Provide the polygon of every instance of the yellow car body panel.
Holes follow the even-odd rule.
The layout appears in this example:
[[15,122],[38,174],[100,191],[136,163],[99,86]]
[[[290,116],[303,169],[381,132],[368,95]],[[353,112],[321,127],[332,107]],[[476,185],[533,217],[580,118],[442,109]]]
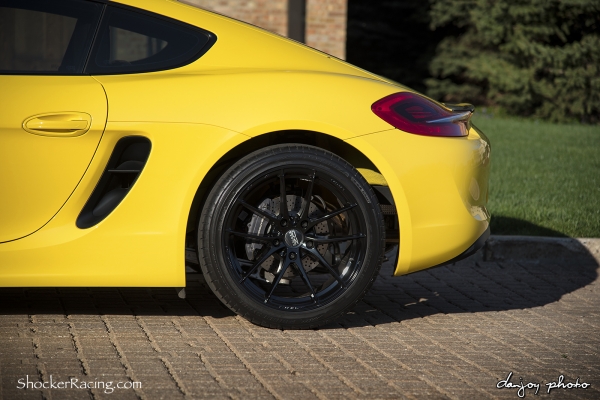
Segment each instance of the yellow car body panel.
[[[259,73],[241,71],[235,74],[179,75],[161,73],[96,76],[97,80],[105,87],[110,104],[109,121],[139,121],[201,123],[223,127],[252,137],[269,132],[285,130],[306,130],[326,133],[343,140],[377,131],[389,129],[389,125],[370,111],[371,99],[378,99],[390,93],[389,85],[357,77],[298,72],[282,73],[277,71]],[[356,101],[355,97],[356,91],[362,94],[362,100]]]
[[[96,150],[105,126],[107,114],[107,100],[101,85],[89,76],[0,76],[0,85],[2,92],[0,96],[0,130],[1,134],[0,161],[0,243],[21,238],[39,229],[53,217],[67,200],[84,174]],[[69,119],[74,118],[76,114],[88,116],[89,128],[82,130],[66,130],[44,129],[43,122],[63,117]],[[31,124],[33,118],[41,123],[37,130],[27,130],[27,123]],[[68,127],[69,121],[58,121],[58,127]]]
[[[174,127],[169,124],[151,123],[108,123],[103,139],[86,175],[63,208],[43,229],[25,238],[0,245],[0,275],[2,286],[185,286],[184,250],[185,228],[191,202],[204,175],[222,155],[248,138],[240,134],[212,126],[196,124],[178,124]],[[94,188],[115,145],[121,137],[138,135],[150,138],[153,145],[149,159],[135,187],[108,217],[90,229],[78,229],[74,222]],[[172,140],[172,135],[177,135],[178,140]],[[191,183],[184,186],[181,182]]]
[[489,225],[489,216],[485,207],[487,200],[490,146],[487,140],[471,129],[469,136],[462,138],[441,138],[408,134],[397,130],[390,130],[349,140],[348,142],[368,156],[382,173],[394,197],[400,228],[400,246],[399,258],[394,275],[403,275],[446,262],[461,254],[485,232]]
[[[38,226],[11,221],[25,237],[0,244],[0,286],[185,286],[184,250],[187,221],[196,191],[211,168],[229,151],[254,137],[276,131],[299,130],[313,131],[345,141],[366,156],[377,168],[382,177],[372,178],[371,183],[388,184],[394,198],[400,226],[400,250],[395,275],[405,274],[445,262],[465,251],[490,225],[486,209],[489,162],[489,143],[473,129],[465,138],[424,137],[395,130],[370,110],[374,102],[390,94],[406,90],[365,71],[276,35],[234,20],[170,0],[124,0],[120,3],[168,16],[216,33],[218,39],[211,49],[196,61],[175,69],[146,73],[53,78],[93,79],[104,89],[108,103],[107,122],[103,136],[100,124],[80,137],[54,139],[77,141],[95,137],[99,143],[95,153],[87,156],[89,165],[77,184],[67,183],[73,193],[43,199],[33,196],[24,203],[30,208],[64,197],[61,204],[48,219]],[[152,146],[149,159],[134,187],[108,217],[91,228],[81,229],[74,223],[101,176],[117,140],[127,136],[143,136],[150,139]],[[3,104],[10,104],[8,93],[15,93],[35,80],[33,76],[14,77],[0,76],[8,82],[15,77],[9,92],[4,85],[0,97]],[[18,159],[26,149],[15,145],[6,150],[3,136],[0,150],[8,154],[10,162]],[[15,126],[8,114],[0,110],[0,127]],[[22,112],[15,106],[9,110],[23,120],[36,113]],[[75,162],[58,152],[67,167]],[[16,173],[8,184],[15,186],[21,177]],[[73,85],[74,90],[89,91],[88,86]],[[86,111],[82,109],[63,110],[60,106],[52,111]],[[55,94],[58,101],[68,94],[59,92]],[[103,119],[94,117],[94,125]]]

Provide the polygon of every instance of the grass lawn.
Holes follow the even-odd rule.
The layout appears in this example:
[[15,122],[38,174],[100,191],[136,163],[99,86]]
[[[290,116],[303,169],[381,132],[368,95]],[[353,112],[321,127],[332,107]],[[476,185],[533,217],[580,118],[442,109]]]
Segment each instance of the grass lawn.
[[600,237],[600,126],[569,124],[554,124],[540,121],[512,118],[487,117],[476,113],[472,121],[490,138],[492,146],[490,187],[488,208],[492,215],[491,234],[586,237]]

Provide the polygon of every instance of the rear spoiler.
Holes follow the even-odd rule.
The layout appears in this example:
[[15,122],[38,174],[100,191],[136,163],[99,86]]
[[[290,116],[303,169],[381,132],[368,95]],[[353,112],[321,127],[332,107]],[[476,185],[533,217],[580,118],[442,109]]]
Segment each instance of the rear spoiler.
[[464,123],[467,131],[467,133],[471,126],[470,120],[476,108],[471,104],[467,103],[461,103],[457,104],[444,104],[444,106],[456,114],[451,116],[437,120],[427,121],[429,123],[442,123],[449,122],[456,123],[460,122]]
[[450,104],[446,103],[442,103],[444,106],[454,112],[467,112],[474,113],[475,109],[474,105],[468,103]]

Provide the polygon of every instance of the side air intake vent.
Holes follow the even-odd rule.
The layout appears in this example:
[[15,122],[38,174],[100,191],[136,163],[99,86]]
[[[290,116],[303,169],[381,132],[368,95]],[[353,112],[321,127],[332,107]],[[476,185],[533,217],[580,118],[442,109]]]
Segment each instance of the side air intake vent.
[[110,214],[125,197],[138,178],[149,156],[151,144],[148,138],[133,136],[120,139],[116,145],[105,169],[97,185],[80,214],[76,222],[77,227],[83,229],[94,226]]

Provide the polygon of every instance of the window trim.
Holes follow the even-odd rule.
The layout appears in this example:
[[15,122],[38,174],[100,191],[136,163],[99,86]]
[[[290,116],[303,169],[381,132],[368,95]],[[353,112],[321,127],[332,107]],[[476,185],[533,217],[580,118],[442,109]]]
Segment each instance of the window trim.
[[[84,65],[83,74],[91,76],[125,75],[134,74],[140,74],[171,70],[191,64],[208,52],[217,41],[217,37],[214,33],[202,28],[184,22],[173,18],[138,8],[118,3],[110,2],[105,7],[102,13],[102,17],[93,39],[91,49]],[[113,7],[118,8],[153,18],[160,19],[171,24],[178,25],[183,28],[205,35],[209,40],[199,49],[197,53],[181,62],[172,65],[166,68],[162,67],[141,70],[121,71],[110,72],[112,71],[90,73],[89,69],[92,59],[97,55],[100,44],[99,38],[103,30],[107,27],[106,12],[107,7]]]

